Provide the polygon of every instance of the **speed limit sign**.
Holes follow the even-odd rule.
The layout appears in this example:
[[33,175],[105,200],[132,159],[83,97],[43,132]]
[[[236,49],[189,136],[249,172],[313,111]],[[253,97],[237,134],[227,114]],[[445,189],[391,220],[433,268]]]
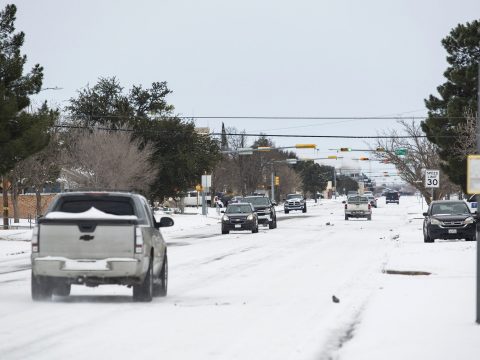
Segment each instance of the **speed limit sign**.
[[425,173],[425,187],[430,188],[437,188],[439,187],[440,175],[440,171],[438,170],[426,170]]

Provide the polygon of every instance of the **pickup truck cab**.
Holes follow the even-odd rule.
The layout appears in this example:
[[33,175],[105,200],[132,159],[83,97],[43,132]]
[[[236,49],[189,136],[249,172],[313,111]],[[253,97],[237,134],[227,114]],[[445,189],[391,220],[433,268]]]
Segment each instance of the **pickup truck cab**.
[[345,208],[345,220],[349,220],[350,217],[359,218],[367,218],[367,220],[371,220],[372,214],[371,205],[367,196],[358,195],[356,196],[350,196],[346,202],[344,200]]
[[163,296],[167,295],[168,273],[167,246],[158,228],[173,225],[173,219],[166,217],[161,218],[160,222],[156,221],[146,199],[138,194],[115,192],[73,192],[59,194],[53,201],[44,217],[39,219],[32,235],[32,253],[31,257],[32,267],[31,290],[33,300],[49,300],[53,295],[68,296],[72,285],[84,285],[93,287],[104,284],[115,284],[133,287],[133,299],[137,301],[151,301],[153,296]]

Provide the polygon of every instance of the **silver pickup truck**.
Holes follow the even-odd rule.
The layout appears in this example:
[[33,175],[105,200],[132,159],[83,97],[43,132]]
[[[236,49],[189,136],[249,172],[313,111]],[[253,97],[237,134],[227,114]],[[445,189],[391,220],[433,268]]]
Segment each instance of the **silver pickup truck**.
[[98,286],[104,284],[126,285],[133,288],[133,300],[138,301],[151,301],[153,296],[163,296],[167,295],[168,275],[167,246],[158,228],[173,225],[173,219],[166,217],[161,217],[160,222],[156,221],[146,199],[142,195],[118,192],[73,192],[59,194],[53,201],[44,217],[40,218],[32,234],[32,252],[31,259],[32,265],[31,292],[33,300],[50,300],[52,295],[69,296],[72,285]]
[[371,204],[370,203],[368,197],[360,195],[356,195],[348,197],[347,201],[342,201],[345,205],[345,220],[350,220],[348,219],[352,217],[357,218],[364,217],[368,219],[366,220],[371,220],[372,216]]

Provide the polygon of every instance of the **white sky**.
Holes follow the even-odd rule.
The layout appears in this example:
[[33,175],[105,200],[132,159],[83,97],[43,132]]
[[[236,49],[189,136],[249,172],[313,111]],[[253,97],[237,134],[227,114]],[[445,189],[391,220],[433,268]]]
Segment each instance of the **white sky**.
[[[168,99],[176,108],[178,114],[187,116],[344,116],[425,115],[423,100],[444,81],[442,74],[446,68],[445,52],[440,42],[456,24],[478,19],[480,14],[480,0],[412,0],[396,1],[374,0],[354,1],[296,0],[244,0],[240,1],[212,0],[168,0],[152,1],[86,0],[78,1],[46,0],[42,1],[18,0],[17,29],[26,32],[26,42],[23,51],[28,57],[30,64],[39,63],[45,68],[44,87],[62,87],[59,91],[45,90],[36,100],[63,106],[82,86],[95,84],[99,77],[116,76],[127,89],[133,84],[141,84],[147,87],[154,81],[166,81],[174,92]],[[252,132],[331,135],[375,135],[377,131],[395,126],[394,121],[264,120],[225,120],[225,125]],[[328,148],[351,147],[365,147],[362,141],[305,139],[274,139],[278,145],[286,146],[298,143],[317,143],[319,156],[333,154]],[[198,126],[209,126],[213,132],[221,129],[221,120],[197,120]],[[313,151],[302,150],[299,155],[312,157]]]

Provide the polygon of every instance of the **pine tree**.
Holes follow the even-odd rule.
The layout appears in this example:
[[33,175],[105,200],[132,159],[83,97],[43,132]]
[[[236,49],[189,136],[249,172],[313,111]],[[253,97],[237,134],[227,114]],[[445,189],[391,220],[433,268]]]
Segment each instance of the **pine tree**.
[[448,81],[436,88],[441,97],[431,95],[425,101],[428,111],[428,117],[422,124],[422,130],[426,133],[428,140],[439,146],[439,156],[443,161],[442,167],[452,182],[461,186],[465,191],[466,185],[466,159],[457,155],[454,150],[456,138],[460,137],[458,125],[466,122],[467,115],[476,113],[478,78],[478,64],[480,60],[480,21],[476,20],[470,23],[460,24],[454,28],[447,37],[442,40],[442,44],[448,53],[447,60],[450,65],[444,73]]
[[223,122],[222,121],[221,139],[221,150],[227,150],[228,148],[228,144],[226,132],[225,127]]
[[36,115],[27,114],[24,110],[30,105],[30,96],[39,92],[42,86],[43,74],[43,68],[37,64],[28,74],[23,74],[24,66],[27,60],[26,56],[21,54],[20,50],[23,45],[25,36],[23,32],[15,33],[14,23],[16,19],[16,5],[6,5],[4,10],[0,12],[0,175],[4,175],[14,167],[15,163],[42,149],[48,142],[47,130],[51,124],[47,119],[48,110],[44,108]]

